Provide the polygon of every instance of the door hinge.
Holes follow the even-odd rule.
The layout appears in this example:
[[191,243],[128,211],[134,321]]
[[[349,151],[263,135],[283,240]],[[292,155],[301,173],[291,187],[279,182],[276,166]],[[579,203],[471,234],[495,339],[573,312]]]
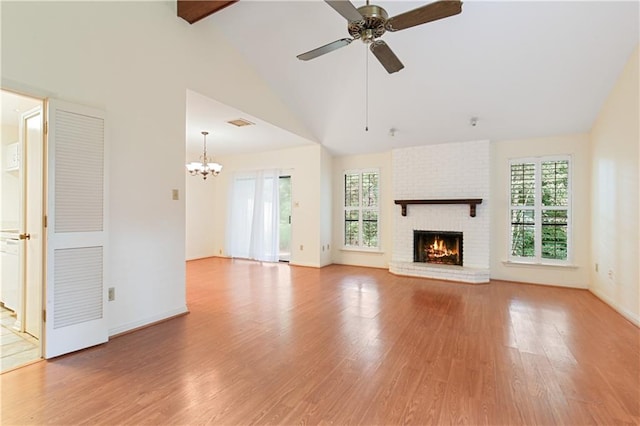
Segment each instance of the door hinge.
[[43,224],[44,228],[47,228],[48,224],[47,215],[44,215],[43,220]]
[[48,133],[48,121],[45,121],[44,124],[44,134],[47,135]]
[[45,322],[46,322],[46,311],[44,308],[42,311],[42,321]]

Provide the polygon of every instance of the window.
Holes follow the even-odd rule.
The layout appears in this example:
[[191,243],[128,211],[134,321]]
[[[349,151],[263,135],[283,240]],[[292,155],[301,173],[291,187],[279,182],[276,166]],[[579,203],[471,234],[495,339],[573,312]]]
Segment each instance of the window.
[[512,160],[510,166],[510,260],[540,263],[567,263],[570,258],[571,213],[570,198],[570,159],[566,157],[547,157],[534,159]]
[[344,246],[371,249],[379,249],[379,170],[351,170],[344,173]]

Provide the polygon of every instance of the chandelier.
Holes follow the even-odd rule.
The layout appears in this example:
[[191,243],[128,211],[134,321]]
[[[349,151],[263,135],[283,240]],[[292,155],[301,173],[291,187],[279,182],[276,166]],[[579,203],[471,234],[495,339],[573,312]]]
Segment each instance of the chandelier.
[[209,174],[216,176],[220,173],[222,169],[222,165],[218,163],[212,162],[211,158],[207,156],[206,140],[206,136],[209,134],[206,130],[201,132],[204,137],[203,154],[200,158],[201,162],[191,162],[186,165],[187,170],[192,176],[196,176],[200,174],[206,180]]

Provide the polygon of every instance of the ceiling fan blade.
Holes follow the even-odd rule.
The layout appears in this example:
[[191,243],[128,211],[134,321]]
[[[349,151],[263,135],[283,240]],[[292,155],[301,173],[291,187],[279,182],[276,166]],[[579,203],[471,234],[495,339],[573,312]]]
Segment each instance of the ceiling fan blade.
[[337,12],[350,22],[357,21],[362,21],[363,17],[360,13],[350,1],[346,0],[324,0],[330,6]]
[[434,2],[393,17],[388,19],[385,25],[387,31],[397,31],[455,15],[461,13],[462,9],[462,2],[458,0],[443,0]]
[[399,71],[404,68],[404,66],[387,44],[381,40],[376,40],[375,42],[371,43],[370,48],[371,51],[376,57],[387,71],[389,74]]
[[298,59],[306,61],[317,57],[333,51],[339,48],[349,45],[353,40],[349,38],[345,38],[338,40],[320,47],[296,56]]

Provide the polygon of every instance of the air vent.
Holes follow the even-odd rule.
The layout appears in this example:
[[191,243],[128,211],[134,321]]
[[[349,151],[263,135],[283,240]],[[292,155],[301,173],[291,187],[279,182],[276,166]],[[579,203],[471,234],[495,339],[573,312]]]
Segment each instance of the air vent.
[[247,120],[240,118],[237,119],[228,121],[227,122],[227,123],[234,125],[238,127],[249,126],[249,125],[253,125],[256,123],[253,123]]

